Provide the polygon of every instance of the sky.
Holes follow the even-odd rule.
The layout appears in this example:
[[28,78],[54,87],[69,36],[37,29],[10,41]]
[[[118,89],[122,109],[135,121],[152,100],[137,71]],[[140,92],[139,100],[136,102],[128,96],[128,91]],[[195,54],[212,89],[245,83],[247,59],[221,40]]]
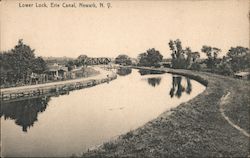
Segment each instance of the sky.
[[[17,44],[18,39],[23,39],[24,43],[30,45],[35,51],[36,56],[51,56],[58,57],[63,56],[72,57],[76,57],[83,54],[93,57],[115,57],[121,54],[126,54],[132,57],[136,57],[150,48],[154,48],[160,51],[165,58],[170,57],[170,52],[168,44],[169,40],[180,39],[184,48],[188,46],[194,51],[200,51],[203,45],[208,45],[222,49],[221,56],[226,54],[230,47],[240,46],[249,47],[249,0],[238,0],[190,1],[186,0],[178,1],[81,1],[62,1],[58,0],[50,1],[15,1],[2,0],[0,13],[1,17],[1,51],[9,50]],[[31,7],[29,8],[19,7],[19,4],[27,3],[34,4],[37,2],[49,4],[53,2],[61,4],[64,3],[76,3],[77,7],[79,2],[90,3],[95,3],[98,7],[100,2],[105,3],[110,3],[113,8],[65,8],[61,7],[57,8],[41,8]]]

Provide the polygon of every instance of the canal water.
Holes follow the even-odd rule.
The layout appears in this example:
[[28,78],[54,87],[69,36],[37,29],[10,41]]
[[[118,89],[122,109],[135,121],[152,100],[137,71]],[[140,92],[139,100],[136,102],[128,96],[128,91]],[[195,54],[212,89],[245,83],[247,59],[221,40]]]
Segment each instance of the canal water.
[[205,87],[199,83],[186,77],[176,76],[167,73],[161,74],[157,72],[153,72],[125,69],[118,69],[118,79],[111,82],[84,89],[72,91],[64,95],[50,96],[10,102],[1,102],[1,126],[2,156],[39,156],[43,157],[47,156],[51,157],[58,156],[70,156],[73,154],[78,154],[104,142],[115,138],[119,135],[139,127],[158,116],[165,111],[175,107],[181,103],[189,100],[203,91]]

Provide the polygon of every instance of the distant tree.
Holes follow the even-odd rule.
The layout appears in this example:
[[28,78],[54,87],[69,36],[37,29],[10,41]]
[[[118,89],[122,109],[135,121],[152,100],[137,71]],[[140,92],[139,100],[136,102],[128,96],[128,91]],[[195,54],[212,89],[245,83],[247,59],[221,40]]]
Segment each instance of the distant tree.
[[231,47],[227,54],[228,60],[231,66],[233,71],[235,72],[249,68],[250,68],[250,53],[249,48],[241,47],[242,46],[238,46],[236,47]]
[[172,67],[175,68],[184,68],[186,67],[186,63],[183,49],[182,48],[181,41],[178,39],[174,41],[170,40],[169,44],[170,50],[173,52],[171,53],[172,59]]
[[64,65],[69,68],[68,69],[70,72],[73,68],[74,69],[75,66],[78,66],[76,67],[87,65],[87,61],[88,57],[87,55],[79,55],[76,59],[72,60],[68,60],[66,64]]
[[48,68],[46,62],[42,59],[44,58],[39,57],[35,58],[32,62],[32,72],[34,72],[40,74],[44,73]]
[[87,60],[86,62],[87,58],[88,60],[88,56],[86,55],[81,55],[79,56],[78,56],[75,62],[76,64],[80,66],[81,65],[86,65]]
[[115,58],[115,63],[118,64],[127,65],[131,65],[132,63],[131,58],[129,56],[123,54],[119,55],[119,56]]
[[180,56],[184,54],[184,50],[183,52],[181,41],[178,39],[174,41],[170,40],[169,44],[170,50],[173,52],[171,53],[172,59],[176,59],[180,58]]
[[138,55],[138,62],[139,60],[138,65],[141,66],[149,66],[149,64],[147,60],[148,60],[147,57],[147,53],[142,53]]
[[69,72],[70,71],[74,68],[75,62],[72,60],[70,60],[70,62],[69,60],[65,66],[68,67]]
[[29,78],[32,72],[41,73],[42,73],[46,70],[47,66],[44,60],[40,57],[36,58],[34,52],[36,50],[29,48],[31,47],[25,44],[24,44],[22,39],[20,39],[15,47],[9,51],[5,52],[1,52],[0,61],[1,86],[3,85],[6,86],[7,84],[26,83],[26,82]]
[[196,60],[200,58],[200,53],[198,52],[191,52],[191,56],[190,54],[191,58],[191,63],[189,63],[189,67],[187,68],[194,70],[200,70],[201,68],[200,63],[196,62],[198,61]]
[[196,60],[200,58],[200,53],[198,52],[192,52],[191,57],[192,55],[192,61],[193,63],[198,61]]
[[13,52],[12,51],[9,51],[5,52],[1,52],[0,55],[0,71],[1,81],[1,85],[3,85],[7,83],[11,83],[14,82],[15,78],[15,72],[13,66],[14,68],[15,60],[13,54]]
[[21,38],[18,42],[18,44],[12,50],[15,63],[12,63],[13,68],[16,74],[16,78],[22,79],[25,78],[31,74],[32,70],[32,62],[35,58],[35,56],[34,51],[36,50],[30,48],[30,46],[24,44],[22,39]]
[[192,55],[193,55],[190,47],[188,47],[184,50],[184,54],[186,55],[186,61],[185,68],[189,68],[191,65],[193,60],[192,57],[193,59]]
[[206,62],[207,67],[211,69],[213,71],[215,69],[216,65],[216,60],[218,56],[219,52],[220,52],[222,51],[218,48],[204,45],[201,50],[202,52],[206,54],[207,57]]
[[216,73],[223,75],[227,75],[228,76],[233,74],[233,71],[231,66],[230,63],[229,63],[225,61],[221,61],[218,65],[216,71]]
[[191,70],[195,70],[199,71],[201,68],[201,67],[200,63],[195,62],[193,63],[192,64],[190,68]]
[[154,49],[154,48],[150,49],[149,49],[144,53],[139,54],[138,58],[139,60],[139,65],[142,66],[157,66],[159,63],[160,62],[162,61],[163,57],[159,51]]
[[199,57],[199,53],[197,52],[192,52],[191,48],[190,47],[186,47],[185,49],[182,48],[182,44],[180,40],[178,39],[174,41],[170,40],[169,45],[170,49],[172,52],[171,54],[172,58],[171,63],[172,61],[172,67],[175,68],[182,68],[180,69],[186,68],[190,68],[193,62],[195,62],[198,57]]

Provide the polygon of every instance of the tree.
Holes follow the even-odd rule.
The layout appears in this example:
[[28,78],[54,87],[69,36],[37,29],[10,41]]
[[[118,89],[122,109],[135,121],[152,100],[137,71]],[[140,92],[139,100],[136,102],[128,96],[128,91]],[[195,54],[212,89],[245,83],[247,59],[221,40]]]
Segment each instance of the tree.
[[115,58],[115,63],[118,64],[127,65],[131,65],[132,63],[131,58],[129,56],[123,54],[119,55],[119,56]]
[[14,61],[13,66],[12,64],[14,70],[16,74],[16,78],[20,79],[24,79],[32,73],[32,62],[35,58],[35,56],[34,51],[36,50],[30,48],[30,46],[24,44],[22,39],[21,38],[18,42],[18,44],[11,50],[13,53]]
[[70,71],[74,68],[75,62],[72,60],[68,61],[68,63],[66,64],[66,68],[67,66],[69,71]]
[[200,57],[200,53],[198,52],[192,52],[192,57],[193,63],[197,62],[197,59],[201,58]]
[[29,48],[31,47],[25,44],[24,44],[22,39],[20,39],[15,47],[9,51],[5,52],[1,52],[0,60],[1,78],[1,86],[3,85],[5,86],[9,84],[15,84],[20,82],[25,84],[27,80],[30,76],[32,72],[38,73],[42,73],[46,70],[47,66],[43,59],[40,57],[36,58],[34,52],[36,50]]
[[177,40],[174,41],[170,40],[169,45],[170,49],[172,52],[171,54],[172,58],[171,63],[172,61],[172,67],[175,68],[179,69],[180,68],[188,68],[190,67],[193,60],[193,52],[192,52],[190,47],[188,47],[184,50],[183,50],[181,42],[178,38]]
[[180,56],[184,54],[184,50],[183,52],[181,41],[178,39],[174,41],[170,40],[169,45],[171,51],[172,51],[171,55],[173,59],[177,59],[181,57]]
[[33,63],[32,66],[32,72],[40,74],[44,73],[48,68],[46,62],[42,59],[44,58],[38,57],[36,58],[31,62]]
[[192,52],[190,48],[191,47],[187,47],[184,51],[184,53],[186,56],[186,61],[185,68],[189,68],[190,67],[192,63],[191,62],[193,61],[192,56]]
[[142,53],[138,55],[138,62],[139,60],[138,65],[141,66],[149,66],[149,64],[147,60],[148,60],[147,57],[147,53]]
[[236,47],[231,47],[227,54],[228,60],[231,66],[233,71],[235,72],[249,68],[250,68],[250,53],[249,49],[244,47],[238,46]]
[[87,55],[82,55],[78,56],[76,60],[76,64],[79,66],[82,65],[86,65],[86,64],[88,57]]
[[220,52],[222,51],[218,48],[204,45],[201,50],[202,52],[206,54],[207,57],[206,62],[207,67],[211,69],[213,72],[216,65],[216,60],[218,56],[219,52]]
[[216,73],[223,75],[228,75],[228,76],[233,74],[233,71],[229,63],[224,61],[222,61],[218,66],[218,67],[216,71]]
[[192,52],[190,48],[188,47],[184,50],[187,57],[186,58],[186,67],[187,69],[198,70],[200,69],[200,65],[201,64],[197,63],[197,59],[200,58],[200,53],[198,52]]
[[159,51],[154,49],[154,48],[150,49],[149,49],[144,53],[139,54],[138,58],[139,60],[139,65],[142,66],[157,66],[159,63],[160,62],[162,61],[163,57]]
[[10,83],[14,82],[15,78],[15,72],[13,68],[15,66],[13,66],[15,62],[14,58],[13,53],[12,51],[7,51],[5,52],[1,52],[0,55],[0,74],[1,78],[0,85],[6,85],[6,83]]

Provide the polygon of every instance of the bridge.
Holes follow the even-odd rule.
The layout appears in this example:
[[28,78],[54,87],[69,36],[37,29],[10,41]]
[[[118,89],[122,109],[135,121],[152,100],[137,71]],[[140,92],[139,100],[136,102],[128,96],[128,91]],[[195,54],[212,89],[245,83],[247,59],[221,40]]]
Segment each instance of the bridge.
[[111,62],[111,58],[101,57],[96,58],[90,57],[89,57],[84,60],[84,64],[91,65],[99,65],[103,64],[107,65],[108,64]]

